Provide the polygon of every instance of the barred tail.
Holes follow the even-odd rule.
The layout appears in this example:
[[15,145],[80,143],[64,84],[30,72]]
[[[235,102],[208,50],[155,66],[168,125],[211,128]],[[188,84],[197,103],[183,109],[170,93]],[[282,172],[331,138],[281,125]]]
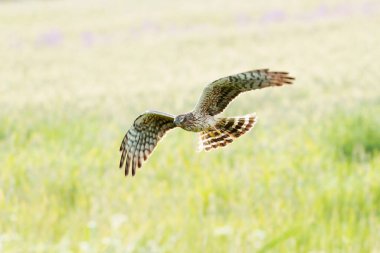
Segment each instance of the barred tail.
[[247,132],[252,129],[257,120],[256,114],[250,114],[248,115],[230,118],[219,118],[214,128],[204,131],[200,132],[200,141],[199,150],[203,150],[208,151],[219,147],[223,147],[230,143],[232,143],[234,140]]

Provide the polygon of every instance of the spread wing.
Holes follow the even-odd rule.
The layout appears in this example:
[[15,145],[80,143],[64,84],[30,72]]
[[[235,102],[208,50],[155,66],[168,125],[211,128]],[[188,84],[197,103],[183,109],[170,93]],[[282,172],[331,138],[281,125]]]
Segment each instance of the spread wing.
[[175,127],[173,115],[154,111],[148,111],[136,118],[133,125],[126,134],[121,144],[120,149],[121,153],[120,168],[122,168],[125,161],[125,175],[128,175],[130,167],[131,168],[133,177],[135,175],[136,167],[140,168],[142,166],[142,162],[145,161],[156,146],[158,142],[165,134],[169,130]]
[[221,113],[232,100],[242,92],[273,86],[281,86],[285,84],[291,84],[294,78],[290,77],[287,72],[271,72],[265,68],[261,70],[253,70],[222,78],[215,81],[208,85],[204,90],[194,110],[196,113],[205,114],[213,116]]

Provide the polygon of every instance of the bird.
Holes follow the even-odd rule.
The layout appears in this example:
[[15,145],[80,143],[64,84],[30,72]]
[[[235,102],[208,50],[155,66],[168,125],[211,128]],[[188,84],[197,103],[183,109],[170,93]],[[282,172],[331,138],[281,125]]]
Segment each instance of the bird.
[[133,177],[136,173],[136,169],[142,167],[142,163],[148,158],[164,135],[170,130],[178,127],[187,131],[199,133],[200,137],[199,149],[206,151],[226,146],[231,143],[237,138],[251,130],[257,121],[257,117],[255,113],[234,117],[215,117],[225,109],[230,102],[240,94],[249,91],[268,87],[288,85],[292,84],[295,79],[286,72],[269,71],[269,69],[258,69],[232,75],[218,79],[207,85],[204,89],[194,109],[190,112],[176,116],[163,112],[151,110],[145,112],[136,118],[133,124],[124,137],[120,147],[121,157],[119,167],[124,168],[125,176],[131,171]]

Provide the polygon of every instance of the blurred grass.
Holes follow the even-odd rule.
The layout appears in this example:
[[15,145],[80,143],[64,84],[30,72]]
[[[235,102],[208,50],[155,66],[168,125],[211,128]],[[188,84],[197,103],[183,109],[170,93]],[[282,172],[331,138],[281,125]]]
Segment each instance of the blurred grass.
[[[380,252],[380,206],[379,65],[378,61],[380,37],[377,32],[380,8],[376,1],[289,2],[267,1],[259,4],[244,0],[240,3],[209,1],[178,2],[166,0],[158,2],[123,2],[21,1],[0,3],[0,24],[0,107],[0,251],[7,252]],[[288,71],[297,78],[295,86],[262,90],[241,96],[223,114],[232,116],[256,111],[260,119],[254,130],[225,149],[207,153],[196,153],[197,138],[194,134],[177,130],[170,132],[135,178],[125,178],[118,168],[120,141],[135,117],[146,109],[156,109],[176,114],[191,110],[205,84],[219,77],[248,69],[265,67]]]
[[356,111],[342,112],[335,116],[327,133],[327,141],[331,143],[338,152],[339,158],[356,161],[367,160],[377,155],[380,151],[380,118],[376,116],[380,109],[379,105],[373,106],[369,105]]

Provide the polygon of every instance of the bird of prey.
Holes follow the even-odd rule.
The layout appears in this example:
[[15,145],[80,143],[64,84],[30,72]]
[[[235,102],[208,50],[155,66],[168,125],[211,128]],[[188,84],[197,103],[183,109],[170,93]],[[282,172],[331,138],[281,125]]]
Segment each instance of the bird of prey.
[[157,111],[147,111],[136,118],[132,126],[125,135],[120,146],[121,155],[120,168],[125,164],[125,175],[129,175],[130,168],[133,176],[136,174],[136,168],[140,168],[142,164],[152,152],[161,138],[163,137],[168,130],[179,127],[187,131],[196,132],[200,132],[200,149],[207,151],[225,146],[250,130],[256,122],[257,118],[255,114],[250,114],[243,116],[223,118],[214,117],[218,114],[221,113],[230,102],[241,93],[252,90],[275,86],[280,86],[293,83],[294,78],[289,76],[287,72],[273,72],[266,69],[259,69],[245,72],[221,78],[211,83],[205,87],[201,96],[193,111],[183,114],[177,116]]

